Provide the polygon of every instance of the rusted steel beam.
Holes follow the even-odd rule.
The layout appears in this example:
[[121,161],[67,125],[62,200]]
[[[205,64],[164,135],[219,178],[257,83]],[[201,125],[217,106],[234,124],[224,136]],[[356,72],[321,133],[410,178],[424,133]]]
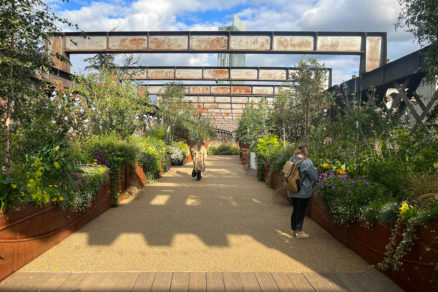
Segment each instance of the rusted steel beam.
[[[123,78],[133,80],[200,80],[223,81],[264,81],[277,82],[294,81],[299,71],[298,67],[207,67],[195,66],[191,67],[185,66],[139,66],[137,67],[119,67]],[[332,73],[332,68],[322,69],[326,75],[325,80],[325,89],[331,87]]]
[[[284,87],[277,85],[223,85],[195,84],[188,84],[182,86],[186,96],[257,96],[273,96],[281,94],[282,90],[287,91],[294,91],[288,87]],[[146,94],[157,95],[163,95],[165,88],[166,84],[144,84],[139,87],[140,91],[146,90]]]
[[[48,47],[51,53],[70,54],[97,53],[211,53],[238,53],[289,54],[332,54],[361,55],[360,73],[367,72],[386,63],[386,47],[387,39],[386,32],[309,32],[277,31],[271,32],[255,31],[163,31],[161,32],[66,32],[53,37]],[[58,67],[64,66],[54,59]]]

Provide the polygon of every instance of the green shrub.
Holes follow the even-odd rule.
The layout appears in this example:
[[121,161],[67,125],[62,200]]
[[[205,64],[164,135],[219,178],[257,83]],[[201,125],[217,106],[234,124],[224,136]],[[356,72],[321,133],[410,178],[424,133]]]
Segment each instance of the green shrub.
[[168,147],[169,152],[170,150],[171,156],[171,164],[174,165],[183,165],[184,161],[184,155],[179,146],[177,143],[172,143],[172,145]]
[[177,144],[184,156],[184,163],[186,163],[188,159],[190,151],[189,147],[185,142],[181,141],[179,142],[177,142]]
[[163,141],[156,137],[150,136],[145,137],[137,137],[131,138],[132,143],[136,144],[139,150],[139,161],[141,164],[146,175],[148,181],[151,182],[155,179],[161,177],[161,161],[165,161],[167,153],[167,147]]
[[333,218],[334,222],[340,224],[347,226],[361,218],[366,219],[368,224],[372,224],[374,219],[375,207],[373,204],[378,204],[377,199],[391,198],[385,187],[381,184],[370,182],[364,179],[358,179],[354,180],[344,175],[339,176],[334,176],[321,180],[319,180],[317,188],[319,194]]
[[[99,136],[92,136],[82,143],[82,148],[83,146],[90,160],[95,159],[95,163],[109,166],[112,186],[113,204],[116,207],[120,190],[121,170],[123,166],[128,165],[134,166],[138,158],[139,147],[134,143],[130,143],[119,138],[113,135],[103,137]],[[88,161],[87,164],[91,164]]]
[[240,153],[240,148],[236,145],[232,143],[223,143],[218,146],[212,145],[211,144],[208,148],[208,153],[211,153],[215,155],[239,155]]

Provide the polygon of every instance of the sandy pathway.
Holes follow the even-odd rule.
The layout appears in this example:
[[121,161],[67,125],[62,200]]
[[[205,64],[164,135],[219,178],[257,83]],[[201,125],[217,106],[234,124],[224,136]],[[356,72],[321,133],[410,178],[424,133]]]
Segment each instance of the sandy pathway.
[[24,267],[19,271],[213,271],[316,272],[376,272],[369,265],[352,251],[333,238],[309,218],[305,219],[304,229],[313,236],[308,240],[296,240],[289,235],[289,225],[292,208],[271,189],[244,170],[237,156],[209,156],[207,170],[202,181],[196,183],[190,175],[192,164],[173,168],[154,184],[147,185],[135,199],[127,200],[118,207],[109,210]]

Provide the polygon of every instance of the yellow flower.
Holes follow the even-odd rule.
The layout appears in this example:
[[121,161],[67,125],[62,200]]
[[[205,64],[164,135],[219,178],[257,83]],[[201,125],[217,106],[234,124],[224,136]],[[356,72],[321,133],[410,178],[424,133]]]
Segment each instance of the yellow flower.
[[50,188],[54,186],[50,185],[49,185]]
[[62,196],[58,199],[61,201],[63,201],[63,197]]
[[411,208],[411,206],[406,202],[405,201],[399,209],[400,210],[400,214],[402,214],[406,213],[409,208]]
[[341,169],[337,169],[337,173],[339,174],[343,174],[343,170]]
[[52,199],[52,202],[56,202],[57,198],[56,197]]
[[60,164],[59,163],[55,161],[54,163],[53,163],[56,169],[59,169],[60,168]]
[[92,163],[95,165],[97,165],[97,162]]
[[58,185],[54,185],[55,188],[58,188]]
[[323,169],[324,168],[328,168],[329,165],[327,163],[323,163],[325,164],[322,164]]
[[103,168],[99,168],[99,172],[102,173],[104,172]]
[[55,151],[58,151],[60,147],[59,146],[59,145],[55,147]]
[[47,192],[45,191],[42,192],[45,194],[47,194]]

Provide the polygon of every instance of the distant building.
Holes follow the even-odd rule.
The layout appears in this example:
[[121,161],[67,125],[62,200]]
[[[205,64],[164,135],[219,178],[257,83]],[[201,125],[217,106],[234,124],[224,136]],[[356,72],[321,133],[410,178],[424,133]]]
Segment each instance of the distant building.
[[[246,67],[246,58],[245,54],[229,54],[219,53],[218,56],[218,60],[217,65],[223,67]],[[239,19],[236,15],[233,15],[233,22],[231,26],[218,27],[218,31],[246,31],[246,24]],[[244,82],[240,82],[232,81],[234,82],[224,81],[218,81],[219,84],[241,84]]]

